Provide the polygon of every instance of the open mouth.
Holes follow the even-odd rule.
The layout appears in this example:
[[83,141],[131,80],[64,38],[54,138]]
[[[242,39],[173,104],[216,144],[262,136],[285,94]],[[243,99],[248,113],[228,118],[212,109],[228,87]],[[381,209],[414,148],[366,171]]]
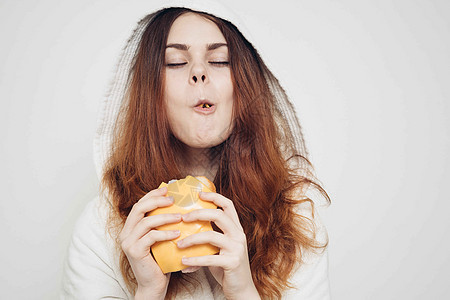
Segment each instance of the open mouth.
[[204,109],[206,109],[210,108],[214,105],[212,104],[206,103],[202,103],[196,106],[196,107]]
[[194,106],[194,110],[201,113],[206,114],[213,113],[215,110],[216,106],[212,103],[211,103],[206,100],[202,100],[198,102],[196,106]]

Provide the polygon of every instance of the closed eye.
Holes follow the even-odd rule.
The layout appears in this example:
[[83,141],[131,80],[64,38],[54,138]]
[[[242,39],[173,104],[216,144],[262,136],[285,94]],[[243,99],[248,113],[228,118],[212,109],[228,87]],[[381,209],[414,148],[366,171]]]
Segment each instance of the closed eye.
[[227,61],[210,61],[209,63],[213,65],[220,66],[228,66],[229,64],[229,62]]
[[187,64],[188,63],[185,62],[181,63],[167,63],[166,66],[170,68],[178,68],[183,66]]

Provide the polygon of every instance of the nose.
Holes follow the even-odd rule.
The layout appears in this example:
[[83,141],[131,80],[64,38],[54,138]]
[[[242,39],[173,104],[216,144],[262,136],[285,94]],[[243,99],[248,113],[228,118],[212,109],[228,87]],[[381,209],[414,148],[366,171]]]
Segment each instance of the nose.
[[[199,80],[197,76],[195,75],[192,76],[192,81],[195,83],[197,83],[198,79]],[[202,82],[205,82],[206,78],[206,75],[202,74],[200,78]]]
[[206,69],[204,65],[202,64],[197,64],[192,67],[189,81],[192,84],[207,83],[208,81],[208,77]]

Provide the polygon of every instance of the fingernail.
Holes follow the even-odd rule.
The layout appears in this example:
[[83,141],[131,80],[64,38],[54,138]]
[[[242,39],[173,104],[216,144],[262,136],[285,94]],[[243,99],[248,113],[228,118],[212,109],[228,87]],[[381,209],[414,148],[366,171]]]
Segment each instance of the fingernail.
[[182,247],[183,243],[183,240],[179,240],[177,243],[178,248],[179,247]]
[[172,231],[173,235],[176,236],[180,235],[180,230],[176,230]]
[[165,197],[172,202],[174,202],[174,200],[173,196],[167,196],[169,197]]
[[191,260],[187,257],[183,257],[182,259],[182,263],[187,263]]
[[167,190],[167,187],[165,186],[162,187],[157,190],[164,191],[165,191],[166,188]]

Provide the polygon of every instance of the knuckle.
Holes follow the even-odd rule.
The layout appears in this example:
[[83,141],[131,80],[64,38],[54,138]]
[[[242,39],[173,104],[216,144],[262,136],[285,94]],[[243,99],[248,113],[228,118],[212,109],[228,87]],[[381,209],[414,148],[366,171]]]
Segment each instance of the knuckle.
[[156,228],[161,225],[156,225],[159,224],[164,224],[173,222],[174,217],[170,214],[159,214],[161,215],[157,215],[149,216],[145,217],[145,225],[150,229]]
[[157,188],[150,191],[147,195],[153,196],[154,195],[160,195],[164,194],[164,187],[160,187],[162,188]]
[[236,251],[240,252],[238,253],[240,254],[245,253],[245,246],[241,243],[237,243],[235,247]]
[[240,263],[240,261],[239,256],[236,256],[234,255],[229,258],[229,266],[233,269],[239,267]]
[[213,231],[208,231],[204,232],[204,233],[206,237],[206,238],[211,239],[215,238],[217,236],[217,232]]
[[131,246],[129,242],[126,239],[121,242],[121,246],[122,250],[126,253],[129,253],[131,249]]
[[241,245],[244,244],[248,243],[247,242],[247,238],[245,233],[244,232],[240,232],[238,236],[238,239]]
[[154,216],[146,216],[148,217],[144,217],[143,220],[144,224],[146,228],[152,228],[153,220],[154,220]]
[[224,211],[219,209],[215,210],[214,211],[214,212],[216,216],[216,218],[223,218],[225,215]]
[[154,236],[158,234],[158,231],[154,229],[152,229],[148,232],[148,236],[153,238]]
[[161,234],[164,239],[167,239],[172,237],[172,232],[167,230],[163,230],[165,231],[159,231],[163,234]]
[[154,196],[156,193],[157,195],[157,190],[151,190],[151,191],[147,193],[147,194],[142,197],[144,198],[148,198]]
[[175,217],[176,217],[175,214],[164,214],[160,215],[163,221],[166,222],[173,222]]
[[153,190],[149,192],[142,197],[141,200],[146,199],[147,199],[154,196],[155,194],[155,190]]
[[[195,233],[196,235],[195,237],[202,242],[205,242],[213,240],[215,237],[214,232],[212,231],[205,231],[203,232]],[[186,239],[190,237],[188,235],[188,237]]]
[[234,207],[234,206],[233,202],[229,199],[223,196],[222,197],[224,201],[224,207],[222,208],[229,208]]
[[160,231],[153,229],[149,231],[147,235],[147,242],[148,246],[151,246],[159,240],[161,240],[161,231]]
[[125,252],[127,256],[132,257],[130,258],[135,258],[139,256],[138,253],[137,249],[134,247],[130,247],[128,250],[128,252]]
[[139,211],[140,206],[141,206],[139,201],[134,204],[133,205],[131,210],[134,211]]

